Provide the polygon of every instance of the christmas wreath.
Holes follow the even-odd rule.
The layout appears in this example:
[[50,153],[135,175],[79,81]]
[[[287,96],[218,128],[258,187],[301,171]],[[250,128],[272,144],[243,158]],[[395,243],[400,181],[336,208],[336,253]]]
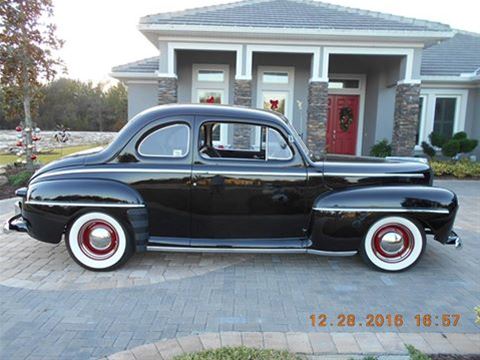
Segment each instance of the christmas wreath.
[[342,131],[347,132],[353,122],[353,112],[351,107],[342,107],[340,111],[340,126],[342,130]]

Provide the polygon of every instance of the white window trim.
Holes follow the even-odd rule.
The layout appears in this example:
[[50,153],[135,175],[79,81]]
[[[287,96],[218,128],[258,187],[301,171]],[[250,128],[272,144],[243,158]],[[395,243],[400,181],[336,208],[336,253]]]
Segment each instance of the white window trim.
[[359,80],[359,88],[355,89],[351,89],[347,88],[343,89],[328,89],[328,94],[337,95],[337,94],[344,95],[359,95],[359,115],[357,127],[357,137],[355,153],[359,157],[362,153],[363,139],[364,133],[363,129],[364,125],[365,101],[366,93],[366,74],[334,74],[329,74],[329,79],[355,80]]
[[[223,93],[221,104],[228,104],[230,95],[229,92],[229,82],[230,78],[229,71],[229,64],[192,64],[192,88],[191,99],[192,103],[198,103],[198,99],[197,94],[198,90],[215,90],[219,91]],[[198,81],[198,74],[200,70],[218,70],[224,72],[224,82],[204,81]],[[228,126],[221,126],[220,133],[220,141],[218,141],[218,144],[226,144],[228,141]]]
[[421,144],[424,140],[422,134],[424,134],[425,120],[427,111],[427,103],[428,99],[427,95],[420,94],[420,98],[424,99],[423,100],[423,104],[421,113],[419,117],[420,125],[419,123],[418,132],[419,130],[418,142],[415,146],[415,149],[421,149]]
[[453,98],[457,99],[455,113],[453,129],[453,134],[465,130],[465,121],[468,97],[468,90],[462,89],[421,89],[420,96],[424,97],[424,101],[422,113],[420,120],[421,122],[420,127],[419,142],[414,149],[421,150],[420,144],[424,141],[429,142],[428,136],[433,130],[434,125],[435,107],[437,98]]

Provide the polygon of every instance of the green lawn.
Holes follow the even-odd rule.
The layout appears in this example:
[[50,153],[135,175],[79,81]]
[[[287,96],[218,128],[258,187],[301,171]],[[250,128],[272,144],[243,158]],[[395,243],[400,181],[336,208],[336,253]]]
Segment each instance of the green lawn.
[[[37,161],[43,164],[46,164],[50,162],[58,159],[64,156],[77,152],[92,148],[99,146],[100,145],[94,145],[90,144],[90,145],[75,146],[67,147],[60,149],[54,149],[51,153],[38,155]],[[0,165],[12,164],[16,161],[18,157],[13,154],[0,154]]]

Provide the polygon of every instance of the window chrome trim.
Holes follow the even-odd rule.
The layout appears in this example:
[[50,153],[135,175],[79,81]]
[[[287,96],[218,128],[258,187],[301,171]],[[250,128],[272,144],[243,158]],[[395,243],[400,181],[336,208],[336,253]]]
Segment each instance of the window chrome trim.
[[145,204],[140,204],[108,203],[96,203],[74,202],[50,201],[27,200],[24,204],[30,205],[51,206],[74,207],[106,207],[115,208],[113,207],[120,208],[136,208],[145,207]]
[[[144,138],[141,141],[136,147],[138,154],[145,157],[154,158],[168,158],[181,159],[185,158],[189,155],[190,151],[190,146],[191,130],[190,126],[186,123],[180,121],[176,123],[158,128],[150,133]],[[140,151],[141,147],[146,140],[158,132],[161,131],[178,126],[182,126],[186,127],[188,131],[187,142],[187,152],[181,156],[169,155],[162,155],[146,154]]]
[[439,209],[417,208],[352,208],[330,207],[314,207],[312,210],[322,212],[387,212],[406,213],[410,212],[419,213],[428,213],[445,214],[449,214],[449,209]]

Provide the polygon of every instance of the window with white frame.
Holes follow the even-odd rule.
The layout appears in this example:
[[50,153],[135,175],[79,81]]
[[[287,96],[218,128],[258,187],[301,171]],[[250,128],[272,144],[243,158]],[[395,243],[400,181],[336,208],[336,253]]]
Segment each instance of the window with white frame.
[[429,136],[433,131],[447,137],[451,137],[455,132],[464,131],[467,101],[468,97],[468,90],[460,89],[427,89],[421,90],[419,114],[420,119],[418,131],[418,137],[417,146],[423,141],[429,142]]
[[435,100],[435,107],[433,127],[433,132],[441,135],[446,138],[450,138],[453,134],[457,102],[457,97],[437,97]]
[[257,107],[260,108],[276,111],[292,119],[294,88],[294,67],[260,66],[258,67],[257,86]]
[[[229,104],[229,65],[221,64],[193,64],[192,69],[192,103],[218,104]],[[218,127],[214,133],[214,143],[221,145],[227,144],[228,140],[228,124],[223,124]]]

